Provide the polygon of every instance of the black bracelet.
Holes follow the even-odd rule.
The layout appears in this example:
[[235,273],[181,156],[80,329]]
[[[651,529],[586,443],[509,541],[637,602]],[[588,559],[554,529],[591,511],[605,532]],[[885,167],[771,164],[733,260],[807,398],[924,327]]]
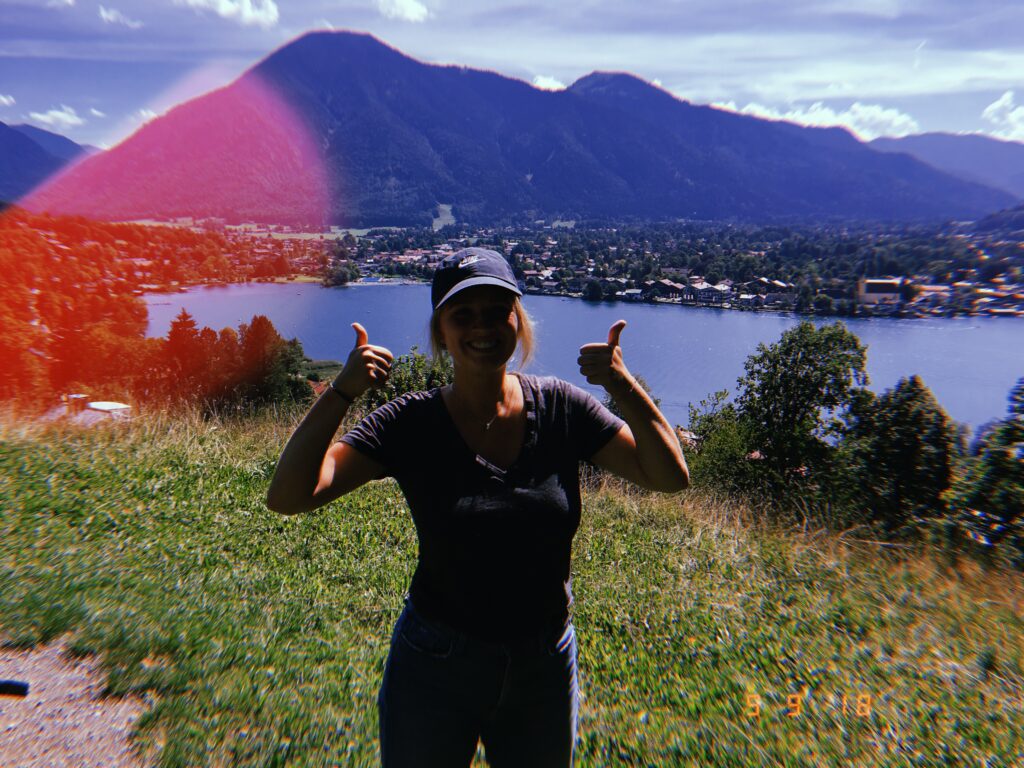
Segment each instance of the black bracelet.
[[347,406],[351,406],[353,404],[354,400],[346,395],[344,393],[334,386],[333,380],[328,383],[328,388],[339,396],[345,402]]

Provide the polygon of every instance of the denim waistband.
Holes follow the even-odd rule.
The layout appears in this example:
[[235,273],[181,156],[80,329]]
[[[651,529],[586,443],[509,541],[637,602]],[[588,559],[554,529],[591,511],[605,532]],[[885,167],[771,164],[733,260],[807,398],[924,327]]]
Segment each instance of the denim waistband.
[[532,633],[524,636],[505,640],[493,640],[483,639],[435,620],[425,618],[415,607],[410,597],[406,595],[403,613],[407,620],[415,622],[436,634],[451,639],[453,652],[466,650],[493,651],[503,651],[510,654],[549,653],[558,645],[572,627],[571,619],[561,625]]

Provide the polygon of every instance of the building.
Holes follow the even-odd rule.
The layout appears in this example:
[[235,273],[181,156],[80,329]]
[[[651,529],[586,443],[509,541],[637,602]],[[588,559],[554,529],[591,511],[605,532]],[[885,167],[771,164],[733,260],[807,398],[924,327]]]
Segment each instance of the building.
[[861,278],[858,284],[858,303],[863,304],[896,304],[902,302],[902,289],[906,280],[902,277],[894,278]]

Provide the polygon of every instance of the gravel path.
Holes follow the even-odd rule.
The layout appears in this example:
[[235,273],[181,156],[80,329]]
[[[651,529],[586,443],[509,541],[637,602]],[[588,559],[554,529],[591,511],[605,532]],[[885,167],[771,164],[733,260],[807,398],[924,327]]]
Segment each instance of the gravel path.
[[0,696],[0,766],[10,768],[143,768],[143,763],[128,741],[134,721],[145,711],[146,705],[139,699],[99,698],[105,685],[96,660],[89,658],[73,658],[65,654],[66,642],[60,640],[28,651],[0,649],[0,679],[12,679],[30,683],[27,697]]

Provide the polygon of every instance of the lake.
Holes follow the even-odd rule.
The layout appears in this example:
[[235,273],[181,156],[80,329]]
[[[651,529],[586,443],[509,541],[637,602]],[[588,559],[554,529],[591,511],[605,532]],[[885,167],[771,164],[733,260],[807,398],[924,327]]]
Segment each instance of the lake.
[[[746,357],[756,351],[757,343],[770,343],[803,318],[795,315],[661,305],[586,302],[576,299],[527,295],[523,302],[537,325],[537,351],[529,372],[557,375],[601,396],[603,391],[584,382],[575,363],[581,344],[606,340],[609,326],[621,317],[628,321],[620,341],[628,369],[646,379],[671,424],[687,424],[687,406],[722,388],[734,393]],[[415,346],[428,351],[429,285],[372,284],[325,288],[317,284],[252,284],[195,288],[179,294],[151,294],[144,296],[149,312],[148,336],[164,336],[182,307],[192,315],[200,327],[236,327],[256,314],[266,315],[285,338],[298,337],[310,358],[344,360],[355,342],[350,323],[358,321],[367,329],[370,343],[386,346],[397,356]],[[847,319],[843,320],[868,348],[867,367],[872,390],[890,388],[902,377],[918,374],[953,418],[975,427],[991,419],[1005,416],[1008,391],[1024,373],[1024,322],[1014,318]],[[832,321],[828,318],[815,318],[816,325]]]

